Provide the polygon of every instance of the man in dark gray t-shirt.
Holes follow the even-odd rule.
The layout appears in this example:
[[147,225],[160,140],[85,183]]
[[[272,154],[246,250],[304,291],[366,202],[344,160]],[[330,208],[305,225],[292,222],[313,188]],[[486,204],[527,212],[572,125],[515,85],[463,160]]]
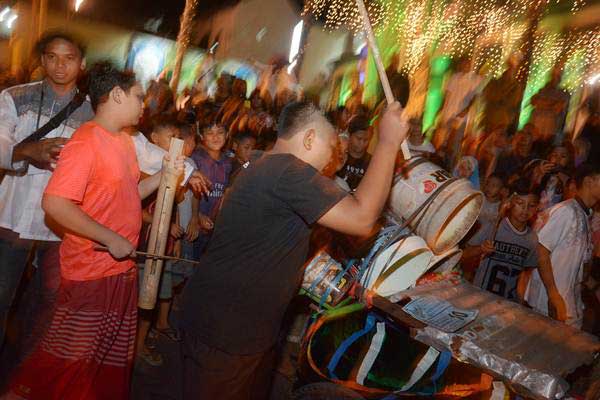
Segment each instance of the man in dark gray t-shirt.
[[224,198],[222,208],[215,222],[214,233],[195,273],[184,290],[182,323],[184,362],[184,398],[189,399],[251,400],[267,398],[273,359],[273,351],[286,307],[297,293],[302,279],[302,266],[307,256],[310,233],[315,223],[350,235],[367,235],[379,216],[390,190],[395,160],[400,144],[406,136],[406,124],[401,120],[399,104],[393,104],[381,119],[380,139],[368,171],[354,195],[348,195],[332,180],[320,174],[329,163],[337,143],[337,136],[334,129],[316,107],[309,103],[290,103],[279,117],[278,139],[273,150],[255,156],[240,172]]

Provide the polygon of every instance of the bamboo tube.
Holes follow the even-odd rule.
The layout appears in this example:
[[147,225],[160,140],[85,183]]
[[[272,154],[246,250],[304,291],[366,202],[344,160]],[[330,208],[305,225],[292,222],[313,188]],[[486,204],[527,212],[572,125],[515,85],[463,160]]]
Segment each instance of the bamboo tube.
[[[383,88],[388,105],[395,101],[380,53],[375,38],[366,8],[363,0],[356,0],[359,11],[362,17],[366,35],[369,46],[371,48],[377,69],[379,78]],[[407,142],[405,140],[401,145],[401,149],[405,160],[409,160],[411,157]]]
[[[163,171],[158,190],[156,205],[153,218],[148,246],[148,253],[164,256],[170,227],[174,200],[178,184],[181,177],[175,169],[174,164],[177,157],[182,154],[184,141],[172,137],[169,149],[170,160],[167,166]],[[164,259],[148,258],[145,263],[145,267],[143,281],[140,290],[138,304],[139,308],[151,310],[155,307]]]

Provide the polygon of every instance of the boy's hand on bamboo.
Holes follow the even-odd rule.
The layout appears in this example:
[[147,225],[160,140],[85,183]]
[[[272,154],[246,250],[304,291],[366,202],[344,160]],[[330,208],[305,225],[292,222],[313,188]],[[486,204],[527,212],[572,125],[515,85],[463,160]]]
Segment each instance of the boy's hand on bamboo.
[[133,256],[135,256],[135,248],[129,240],[115,232],[109,241],[105,244],[108,250],[112,257],[118,260]]
[[[181,175],[184,173],[185,167],[185,156],[181,155],[175,159],[173,166],[175,171],[176,171],[177,175]],[[163,171],[167,170],[169,167],[169,163],[171,160],[171,158],[169,154],[165,154],[164,158],[163,159]]]
[[200,222],[199,217],[192,217],[187,227],[185,235],[185,239],[189,242],[193,242],[194,241],[198,238],[200,231]]
[[174,223],[171,224],[170,233],[171,237],[172,237],[175,239],[180,239],[185,233],[184,229],[178,224]]

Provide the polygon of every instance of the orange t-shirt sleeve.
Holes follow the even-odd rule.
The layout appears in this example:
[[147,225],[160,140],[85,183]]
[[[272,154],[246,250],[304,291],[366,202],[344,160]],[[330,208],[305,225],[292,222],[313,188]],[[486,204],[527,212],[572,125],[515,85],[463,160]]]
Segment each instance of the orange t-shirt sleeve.
[[90,135],[76,133],[62,150],[55,170],[46,188],[45,193],[51,195],[62,197],[81,204],[93,171],[95,157],[94,152],[93,145],[90,139]]

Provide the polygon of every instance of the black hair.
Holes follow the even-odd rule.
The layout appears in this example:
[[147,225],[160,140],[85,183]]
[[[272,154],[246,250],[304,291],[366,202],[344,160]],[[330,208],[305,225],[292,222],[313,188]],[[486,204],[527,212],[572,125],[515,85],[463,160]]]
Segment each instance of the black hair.
[[237,143],[241,143],[246,140],[251,139],[256,139],[256,137],[250,132],[245,131],[237,134],[233,137],[233,140]]
[[78,50],[82,59],[85,57],[86,50],[84,45],[73,34],[62,31],[48,31],[39,39],[35,46],[35,51],[38,56],[42,56],[46,51],[51,42],[58,40],[62,40],[70,43],[75,46]]
[[136,78],[134,73],[130,71],[124,71],[117,68],[110,62],[106,61],[102,61],[94,64],[89,70],[87,76],[87,88],[93,110],[96,111],[99,104],[106,102],[109,94],[115,87],[119,87],[123,90],[127,92],[137,83]]
[[179,138],[183,140],[185,140],[189,138],[193,138],[197,141],[197,136],[196,124],[180,123],[178,125],[179,134]]
[[361,115],[357,115],[353,117],[352,117],[348,124],[348,132],[350,135],[363,131],[368,131],[369,127],[369,121],[365,116]]
[[504,187],[505,183],[506,184],[504,177],[499,174],[495,173],[491,173],[486,179],[486,181],[493,178],[500,180],[500,181]]
[[573,145],[570,141],[566,140],[558,144],[553,145],[548,153],[548,158],[556,148],[565,148],[567,152],[567,154],[569,158],[568,163],[566,167],[566,170],[570,172],[573,168],[574,167],[575,149]]
[[278,126],[278,137],[283,138],[289,138],[295,134],[299,130],[310,122],[315,114],[321,114],[320,110],[311,102],[301,101],[293,101],[284,107],[279,117]]
[[268,132],[263,134],[259,137],[257,148],[261,149],[265,149],[268,145],[272,143],[276,143],[278,137],[279,136],[272,132]]
[[228,132],[226,128],[223,124],[217,123],[210,123],[212,124],[205,125],[202,129],[200,133],[201,137],[202,136],[208,131],[215,128],[220,129],[224,131],[227,136],[228,134]]
[[519,178],[514,182],[509,187],[511,194],[516,194],[522,196],[526,196],[532,194],[537,194],[536,190],[532,190],[531,183],[528,179],[523,178]]
[[153,132],[163,129],[170,129],[174,130],[179,131],[183,124],[177,121],[176,116],[172,114],[164,113],[166,114],[160,114],[152,118],[151,123],[151,127]]
[[195,110],[191,106],[185,105],[187,106],[183,108],[177,112],[176,118],[180,123],[185,124],[193,124],[195,123],[197,119],[197,115]]
[[574,177],[576,185],[578,189],[582,187],[583,182],[586,177],[590,177],[600,175],[600,162],[597,160],[591,160],[579,166],[575,171]]

